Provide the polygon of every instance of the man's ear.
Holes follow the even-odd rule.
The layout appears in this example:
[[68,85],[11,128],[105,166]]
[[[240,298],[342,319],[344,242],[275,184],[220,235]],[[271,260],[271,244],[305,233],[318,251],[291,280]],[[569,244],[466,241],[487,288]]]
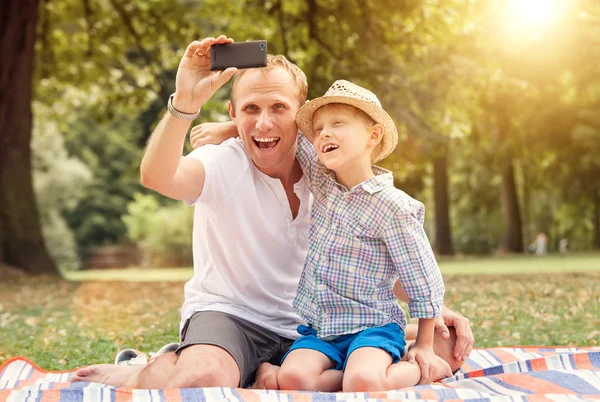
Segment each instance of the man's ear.
[[371,132],[370,140],[371,140],[374,147],[378,145],[382,140],[384,132],[384,128],[382,124],[376,124],[372,127]]
[[228,111],[230,116],[232,120],[235,120],[235,109],[231,102],[232,101],[228,101]]

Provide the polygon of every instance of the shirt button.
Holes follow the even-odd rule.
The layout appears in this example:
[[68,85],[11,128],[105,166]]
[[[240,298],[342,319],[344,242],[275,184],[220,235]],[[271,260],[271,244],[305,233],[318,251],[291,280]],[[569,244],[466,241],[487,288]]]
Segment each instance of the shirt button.
[[321,291],[325,290],[327,288],[325,284],[318,284],[317,289]]

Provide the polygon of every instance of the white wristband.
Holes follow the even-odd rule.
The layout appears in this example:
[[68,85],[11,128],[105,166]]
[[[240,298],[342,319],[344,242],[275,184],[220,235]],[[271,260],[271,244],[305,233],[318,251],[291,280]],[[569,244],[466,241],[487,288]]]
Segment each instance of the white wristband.
[[167,107],[170,114],[176,118],[184,120],[194,120],[198,117],[200,113],[200,109],[195,113],[189,114],[191,113],[184,113],[179,111],[175,109],[172,103],[175,94],[171,94],[168,100]]

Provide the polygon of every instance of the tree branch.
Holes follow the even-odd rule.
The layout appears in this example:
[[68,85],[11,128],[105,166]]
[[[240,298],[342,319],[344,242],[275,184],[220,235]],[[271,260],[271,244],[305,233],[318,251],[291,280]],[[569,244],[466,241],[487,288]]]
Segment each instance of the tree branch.
[[315,0],[307,0],[308,8],[308,13],[307,18],[309,25],[309,37],[315,41],[328,52],[337,60],[339,59],[339,55],[326,43],[323,41],[317,33],[318,31],[316,24],[315,17],[319,12],[319,8]]
[[93,36],[94,32],[92,21],[93,12],[90,4],[90,0],[83,0],[84,16],[88,30],[88,43],[87,56],[92,56],[94,47],[93,44]]
[[124,8],[117,0],[110,0],[111,4],[119,14],[129,32],[132,36],[135,44],[142,57],[147,65],[152,71],[159,86],[159,92],[161,93],[165,92],[165,86],[159,72],[154,68],[153,59],[149,51],[142,45],[142,35],[135,30],[131,17]]
[[287,58],[289,52],[289,48],[287,38],[286,32],[284,30],[284,17],[282,4],[282,0],[279,0],[275,5],[277,16],[280,34],[282,39],[283,51]]
[[[42,0],[40,7],[40,16],[38,38],[42,46],[41,51],[37,52],[37,57],[39,58],[40,74],[41,77],[45,77],[49,76],[48,66],[54,64],[54,56],[53,49],[48,40],[48,35],[50,28],[50,14],[47,7],[51,0]],[[47,60],[44,60],[45,56]]]
[[122,20],[125,26],[133,38],[136,46],[141,55],[144,60],[148,65],[152,65],[152,58],[150,54],[144,47],[142,43],[142,38],[140,34],[136,31],[132,21],[131,17],[124,8],[117,0],[110,0],[111,5],[115,8]]

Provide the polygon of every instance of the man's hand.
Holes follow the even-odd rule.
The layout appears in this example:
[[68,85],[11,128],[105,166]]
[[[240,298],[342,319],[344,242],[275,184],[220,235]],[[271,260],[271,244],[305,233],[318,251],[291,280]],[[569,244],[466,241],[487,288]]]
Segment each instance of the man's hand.
[[223,71],[210,71],[210,46],[217,44],[223,44],[232,43],[234,40],[223,35],[216,38],[209,37],[199,41],[195,41],[188,45],[178,67],[176,78],[176,90],[172,105],[179,111],[185,113],[194,113],[207,101],[213,96],[216,91],[232,77],[237,70],[236,68],[229,68]]
[[435,354],[432,347],[423,347],[417,344],[410,348],[407,354],[407,361],[410,363],[418,363],[421,370],[421,378],[418,384],[427,384],[438,379],[450,377],[452,374],[451,369],[447,362],[446,362]]
[[218,145],[230,138],[237,137],[238,135],[237,126],[232,122],[227,122],[223,123],[203,123],[192,128],[190,136],[190,141],[194,149],[204,145],[211,144]]
[[448,339],[450,335],[447,327],[454,327],[457,335],[457,339],[453,354],[456,359],[463,361],[467,358],[472,350],[474,342],[474,337],[470,327],[470,321],[465,317],[445,307],[442,308],[441,316],[436,319],[435,328],[436,331],[441,333],[442,338]]

